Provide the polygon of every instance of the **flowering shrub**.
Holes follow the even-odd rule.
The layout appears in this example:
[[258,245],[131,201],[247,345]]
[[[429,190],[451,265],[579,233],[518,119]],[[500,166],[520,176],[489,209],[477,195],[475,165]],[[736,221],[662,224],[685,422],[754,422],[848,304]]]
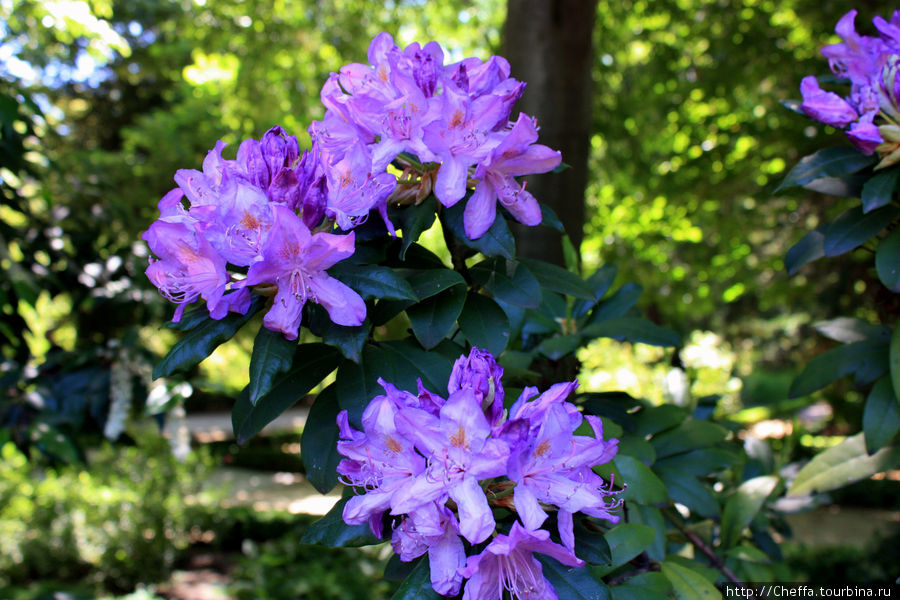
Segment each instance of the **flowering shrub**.
[[[712,409],[654,405],[623,393],[577,394],[577,348],[599,337],[664,346],[678,346],[679,335],[639,316],[634,308],[642,289],[630,283],[612,291],[617,268],[607,264],[584,279],[576,264],[566,268],[518,256],[507,220],[562,229],[558,219],[515,178],[556,169],[561,155],[539,143],[535,119],[511,111],[525,84],[514,80],[504,58],[469,58],[447,65],[437,43],[397,48],[387,33],[373,39],[366,64],[346,65],[323,86],[324,119],[309,126],[313,147],[302,153],[294,137],[276,127],[257,140],[242,141],[234,160],[223,158],[221,141],[208,155],[201,171],[178,171],[175,189],[160,201],[160,217],[144,235],[154,255],[147,276],[177,305],[172,327],[185,333],[153,371],[158,378],[190,370],[265,309],[251,355],[249,383],[235,403],[231,417],[238,442],[248,439],[306,394],[319,387],[302,436],[302,457],[309,481],[323,493],[344,482],[344,499],[303,535],[306,542],[334,546],[360,546],[390,540],[396,554],[384,576],[404,580],[394,597],[399,600],[447,595],[468,598],[609,598],[612,585],[625,597],[714,597],[716,580],[773,580],[780,567],[757,547],[777,556],[763,505],[780,481],[762,459],[748,458],[726,427],[712,422]],[[449,264],[417,242],[433,226],[442,233]],[[677,555],[687,544],[713,569]]]
[[[851,10],[839,20],[835,30],[843,41],[821,49],[839,83],[850,90],[844,95],[822,90],[815,75],[803,78],[801,112],[821,122],[844,130],[854,146],[826,148],[801,160],[789,173],[780,187],[801,186],[819,192],[850,198],[844,211],[834,221],[817,226],[788,251],[784,262],[791,275],[810,262],[825,257],[833,258],[864,247],[872,252],[877,279],[871,287],[879,307],[876,323],[856,317],[841,317],[815,324],[820,333],[842,344],[813,359],[794,380],[790,392],[792,397],[805,397],[847,375],[853,375],[856,385],[869,391],[862,420],[863,432],[820,454],[799,472],[788,492],[799,495],[829,490],[896,466],[900,460],[900,450],[893,443],[900,428],[900,361],[900,328],[896,327],[893,295],[900,291],[900,231],[896,230],[900,212],[896,199],[900,154],[900,81],[897,77],[900,60],[900,11],[895,12],[889,21],[875,16],[876,37],[858,34],[854,24],[857,11]],[[854,461],[853,474],[841,472],[839,465]]]
[[[487,598],[490,590],[507,589],[519,598],[531,593],[550,596],[539,565],[530,554],[537,551],[570,566],[582,566],[586,563],[574,555],[573,514],[579,512],[615,523],[619,518],[611,513],[622,503],[607,500],[615,492],[591,467],[608,463],[616,453],[616,440],[603,441],[602,419],[591,415],[583,417],[575,405],[565,400],[577,383],[557,384],[539,396],[537,388],[527,388],[504,416],[502,370],[490,355],[474,347],[468,356],[457,360],[451,373],[447,400],[429,392],[420,383],[417,396],[379,380],[387,394],[375,397],[362,415],[363,433],[350,428],[347,411],[340,411],[338,452],[346,457],[337,467],[345,484],[367,491],[350,499],[343,508],[343,520],[350,525],[368,523],[375,537],[383,537],[382,517],[387,509],[400,518],[391,535],[392,546],[403,561],[410,561],[428,551],[433,589],[444,595],[457,595],[464,576],[471,579],[464,597]],[[514,522],[509,536],[496,536],[481,554],[467,560],[462,538],[475,545],[486,541],[498,528],[491,507],[513,508],[526,526]],[[539,529],[549,517],[540,504],[556,507],[561,546],[549,541],[549,532]],[[592,427],[593,437],[574,434],[584,419]]]

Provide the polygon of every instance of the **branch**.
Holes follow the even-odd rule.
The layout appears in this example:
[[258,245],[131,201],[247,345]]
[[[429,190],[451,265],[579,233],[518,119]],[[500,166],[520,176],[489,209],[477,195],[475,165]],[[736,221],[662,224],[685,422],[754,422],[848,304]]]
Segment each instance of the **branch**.
[[699,536],[688,529],[677,514],[672,508],[665,508],[660,511],[691,543],[697,549],[710,560],[712,566],[718,570],[731,582],[739,586],[743,589],[747,589],[740,580],[725,564],[722,560],[708,544]]

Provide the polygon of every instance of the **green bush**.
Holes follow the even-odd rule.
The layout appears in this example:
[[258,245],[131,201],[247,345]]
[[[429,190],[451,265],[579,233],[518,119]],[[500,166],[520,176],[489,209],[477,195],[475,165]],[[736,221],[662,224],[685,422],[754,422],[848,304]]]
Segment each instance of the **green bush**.
[[197,491],[208,461],[194,454],[182,463],[173,457],[165,441],[157,436],[141,436],[141,445],[134,447],[104,447],[91,459],[90,470],[72,465],[53,469],[36,468],[11,442],[0,447],[0,584],[14,584],[51,578],[55,580],[80,580],[110,591],[133,591],[138,583],[150,583],[162,580],[168,575],[178,550],[187,546],[191,524],[185,501],[186,496]]

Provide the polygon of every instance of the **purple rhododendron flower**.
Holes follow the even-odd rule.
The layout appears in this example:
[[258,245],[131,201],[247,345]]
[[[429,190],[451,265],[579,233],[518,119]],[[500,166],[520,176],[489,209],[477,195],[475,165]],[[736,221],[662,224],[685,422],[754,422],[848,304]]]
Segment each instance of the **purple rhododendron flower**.
[[895,127],[900,119],[900,82],[897,77],[900,60],[900,11],[895,11],[889,21],[877,16],[873,21],[880,36],[862,36],[855,29],[856,10],[850,10],[838,22],[834,30],[843,40],[839,43],[826,46],[820,51],[828,59],[832,72],[850,81],[850,93],[843,98],[835,93],[822,90],[813,76],[805,77],[800,85],[803,97],[802,110],[813,119],[845,130],[848,137],[860,151],[866,154],[878,153],[882,160],[875,169],[887,167],[900,160],[900,145],[890,133],[886,136],[881,127]]
[[506,591],[515,599],[558,600],[556,591],[543,575],[541,563],[534,557],[535,552],[546,555],[567,566],[580,567],[586,564],[569,550],[551,541],[546,530],[529,530],[515,522],[508,535],[500,534],[491,541],[481,554],[468,558],[466,565],[461,571],[462,575],[468,578],[462,600],[503,600]]
[[534,119],[520,113],[519,118],[506,135],[492,151],[487,160],[478,165],[474,175],[479,181],[464,210],[464,225],[467,236],[471,239],[477,239],[486,233],[496,219],[496,202],[500,202],[517,221],[526,225],[538,225],[542,219],[540,207],[536,199],[521,185],[516,182],[514,176],[548,172],[561,163],[561,154],[543,145],[537,144],[537,127]]
[[[604,440],[600,418],[583,414],[566,399],[578,383],[558,383],[540,395],[535,387],[526,389],[503,420],[501,369],[489,352],[474,348],[454,363],[446,400],[424,388],[420,380],[414,394],[378,379],[386,393],[373,399],[362,416],[363,432],[350,428],[346,411],[340,412],[338,452],[345,457],[337,468],[344,482],[363,493],[347,501],[342,514],[349,525],[367,522],[374,533],[381,537],[385,511],[392,515],[391,545],[404,562],[428,553],[432,587],[443,595],[457,595],[466,577],[465,598],[500,598],[506,589],[516,597],[556,598],[553,588],[544,579],[533,552],[543,552],[572,567],[585,564],[574,555],[574,515],[578,513],[617,522],[613,487],[592,471],[594,466],[611,461],[617,450],[616,440]],[[510,509],[519,517],[508,535],[498,534],[493,509]],[[561,545],[551,541],[549,532],[541,528],[549,510],[556,510]],[[466,558],[463,537],[472,544],[482,544],[494,535],[480,555]],[[575,435],[575,431],[585,418],[593,430],[593,436]]]
[[325,270],[354,253],[354,236],[319,233],[312,234],[300,218],[284,205],[276,205],[272,207],[274,215],[273,225],[262,251],[262,259],[251,266],[247,274],[246,285],[274,282],[278,287],[273,305],[264,317],[264,324],[267,328],[284,333],[288,339],[296,339],[304,305],[308,299],[323,306],[335,323],[347,326],[361,325],[365,318],[366,308],[363,299],[346,285],[328,275]]

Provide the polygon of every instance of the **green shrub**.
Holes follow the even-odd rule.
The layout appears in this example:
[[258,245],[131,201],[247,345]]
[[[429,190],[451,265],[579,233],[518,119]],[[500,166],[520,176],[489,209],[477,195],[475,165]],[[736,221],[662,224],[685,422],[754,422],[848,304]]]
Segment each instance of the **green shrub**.
[[81,580],[110,591],[132,591],[138,583],[150,583],[164,579],[171,568],[177,550],[187,546],[191,525],[184,498],[198,489],[207,461],[194,455],[182,463],[173,458],[165,441],[157,436],[141,436],[144,440],[136,447],[103,447],[91,461],[90,470],[71,465],[55,469],[37,469],[11,442],[0,447],[0,584],[12,584],[51,578],[55,580]]

